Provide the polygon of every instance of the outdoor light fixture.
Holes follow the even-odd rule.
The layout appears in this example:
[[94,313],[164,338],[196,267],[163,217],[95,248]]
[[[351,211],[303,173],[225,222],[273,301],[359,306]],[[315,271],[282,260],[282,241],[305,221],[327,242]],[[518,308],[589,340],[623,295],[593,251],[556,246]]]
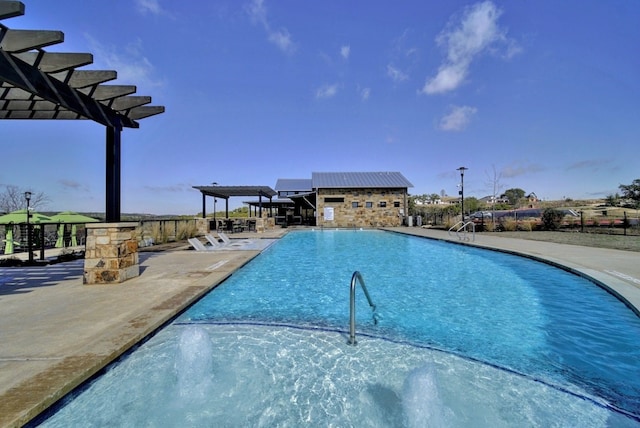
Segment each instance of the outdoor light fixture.
[[461,211],[462,217],[461,219],[464,223],[464,171],[468,170],[469,169],[463,166],[456,169],[461,172],[460,173],[461,176],[460,191],[459,193],[461,197]]
[[26,212],[27,236],[27,245],[29,264],[33,263],[33,255],[31,250],[32,248],[32,238],[30,220],[31,215],[30,212],[30,202],[32,193],[28,191],[24,193],[27,207]]

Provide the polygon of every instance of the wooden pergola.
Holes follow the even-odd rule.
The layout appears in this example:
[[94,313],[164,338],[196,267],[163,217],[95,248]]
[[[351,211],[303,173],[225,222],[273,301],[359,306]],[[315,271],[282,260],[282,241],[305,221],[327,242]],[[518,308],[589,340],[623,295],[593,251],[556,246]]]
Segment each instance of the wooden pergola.
[[[88,119],[104,125],[106,129],[106,223],[119,222],[121,213],[121,133],[123,128],[139,128],[138,120],[165,112],[164,106],[147,106],[152,101],[150,96],[133,96],[138,88],[128,85],[107,85],[103,83],[116,79],[118,72],[111,70],[78,70],[77,68],[93,63],[93,55],[89,53],[57,53],[47,52],[43,48],[64,42],[64,35],[61,31],[39,30],[13,30],[0,23],[0,119],[41,120],[67,120]],[[24,2],[0,0],[0,21],[25,14]]]

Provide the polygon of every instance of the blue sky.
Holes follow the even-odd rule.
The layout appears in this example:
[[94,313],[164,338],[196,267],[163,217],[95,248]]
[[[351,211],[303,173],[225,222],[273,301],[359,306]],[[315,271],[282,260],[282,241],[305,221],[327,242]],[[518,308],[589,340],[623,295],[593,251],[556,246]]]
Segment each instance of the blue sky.
[[[141,128],[122,131],[122,213],[194,214],[201,210],[201,197],[193,185],[275,185],[277,178],[310,178],[313,171],[400,171],[414,184],[410,194],[437,193],[457,194],[460,177],[457,167],[465,166],[465,196],[482,197],[491,194],[495,176],[503,190],[517,187],[546,199],[606,197],[640,176],[639,144],[640,128],[640,2],[629,0],[593,1],[355,1],[234,0],[222,1],[132,0],[88,1],[67,0],[25,0],[26,15],[1,21],[8,28],[62,30],[66,42],[46,49],[51,52],[91,52],[95,62],[84,69],[116,69],[119,79],[108,83],[138,85],[137,95],[151,95],[154,105],[165,105],[166,113],[139,121]],[[0,176],[0,185],[13,185],[46,193],[51,200],[46,210],[105,211],[105,128],[88,121],[1,121],[0,125],[4,161]]]

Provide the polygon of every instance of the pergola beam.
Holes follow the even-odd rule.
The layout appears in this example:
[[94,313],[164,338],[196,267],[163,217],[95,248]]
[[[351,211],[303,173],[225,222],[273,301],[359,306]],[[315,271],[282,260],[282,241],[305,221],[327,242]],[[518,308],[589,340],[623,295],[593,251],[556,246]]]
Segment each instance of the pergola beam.
[[19,1],[2,1],[0,4],[0,19],[6,19],[19,16],[24,15],[25,8],[23,3]]
[[93,55],[89,53],[52,53],[40,51],[35,52],[26,52],[13,54],[15,57],[19,58],[29,64],[36,67],[41,71],[47,73],[54,73],[62,71],[69,70],[79,67],[91,64],[93,63]]
[[0,41],[0,49],[12,53],[19,53],[41,48],[60,43],[64,41],[64,35],[62,31],[44,30],[16,30],[8,29]]
[[68,84],[71,88],[83,88],[91,86],[95,86],[108,81],[114,80],[118,77],[116,71],[110,70],[74,70],[70,73],[67,71],[50,75],[53,77]]
[[79,92],[59,81],[50,77],[21,60],[12,56],[7,52],[0,50],[0,75],[2,79],[12,85],[23,89],[74,112],[79,115],[107,126],[111,126],[121,122],[123,127],[138,128],[139,126],[135,121],[112,111],[91,97]]

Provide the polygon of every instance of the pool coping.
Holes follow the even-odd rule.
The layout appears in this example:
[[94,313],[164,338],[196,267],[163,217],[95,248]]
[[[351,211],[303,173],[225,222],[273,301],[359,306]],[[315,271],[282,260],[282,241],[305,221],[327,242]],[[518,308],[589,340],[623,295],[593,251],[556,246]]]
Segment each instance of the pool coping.
[[[0,426],[17,427],[28,423],[49,407],[131,348],[165,325],[193,303],[258,255],[260,251],[213,251],[206,254],[186,250],[186,246],[172,250],[141,256],[141,275],[120,285],[83,286],[81,276],[53,281],[34,279],[33,284],[10,292],[0,292],[0,341],[3,345],[0,351]],[[444,231],[431,229],[400,227],[384,230],[510,253],[545,262],[585,277],[615,294],[640,315],[640,265],[637,252],[601,249],[519,239],[476,235],[475,241],[462,241]],[[297,228],[275,230],[267,236],[243,234],[242,238],[278,238]]]

